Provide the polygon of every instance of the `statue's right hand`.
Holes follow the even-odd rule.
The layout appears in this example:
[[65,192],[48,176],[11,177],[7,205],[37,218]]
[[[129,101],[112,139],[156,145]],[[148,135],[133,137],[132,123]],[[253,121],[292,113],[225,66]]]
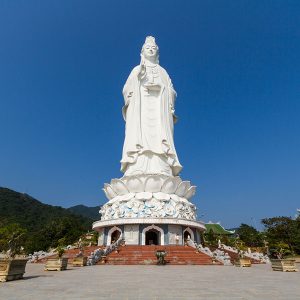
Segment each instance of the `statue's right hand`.
[[139,70],[138,74],[141,79],[145,74],[146,72],[146,67],[144,63],[141,63],[139,66]]

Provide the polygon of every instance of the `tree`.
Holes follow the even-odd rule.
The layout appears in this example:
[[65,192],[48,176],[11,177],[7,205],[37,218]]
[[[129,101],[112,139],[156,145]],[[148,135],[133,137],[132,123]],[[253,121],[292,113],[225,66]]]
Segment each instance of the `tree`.
[[236,234],[238,235],[240,240],[244,242],[245,246],[250,247],[260,247],[264,246],[263,237],[263,235],[253,227],[246,224],[242,223],[238,229],[236,230]]
[[0,227],[0,252],[6,252],[10,249],[10,255],[14,256],[14,254],[19,254],[21,250],[21,249],[24,245],[25,239],[26,229],[22,228],[19,224],[13,223]]
[[204,240],[205,246],[216,247],[218,247],[218,238],[216,234],[211,230],[210,230],[204,234]]
[[288,247],[291,253],[295,252],[300,254],[300,220],[299,216],[295,221],[290,217],[275,217],[271,218],[266,218],[262,220],[262,222],[266,229],[266,237],[269,244],[270,249],[274,248],[278,248],[278,244],[286,244]]

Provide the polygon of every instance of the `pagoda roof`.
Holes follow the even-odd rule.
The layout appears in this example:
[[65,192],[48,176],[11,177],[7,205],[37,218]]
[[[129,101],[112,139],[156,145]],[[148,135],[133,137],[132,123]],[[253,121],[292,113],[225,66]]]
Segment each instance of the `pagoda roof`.
[[234,234],[235,231],[226,230],[220,223],[214,223],[210,222],[205,224],[206,230],[206,232],[210,232],[211,231],[216,234],[225,235],[230,235]]

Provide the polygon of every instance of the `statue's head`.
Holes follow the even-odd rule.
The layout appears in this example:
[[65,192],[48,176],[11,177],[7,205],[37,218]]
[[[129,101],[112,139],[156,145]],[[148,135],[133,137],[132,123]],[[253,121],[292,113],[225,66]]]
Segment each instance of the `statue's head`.
[[156,63],[158,63],[159,55],[159,49],[155,41],[155,38],[151,36],[147,36],[141,52],[141,56],[144,56],[145,58],[150,60]]

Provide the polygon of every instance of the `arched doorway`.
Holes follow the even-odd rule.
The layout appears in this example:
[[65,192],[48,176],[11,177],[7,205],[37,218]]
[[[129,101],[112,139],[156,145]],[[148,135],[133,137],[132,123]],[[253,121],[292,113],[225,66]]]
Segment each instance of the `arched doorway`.
[[119,238],[121,234],[119,230],[116,229],[116,230],[112,232],[111,237],[111,242],[112,244],[116,242]]
[[142,233],[142,237],[141,244],[144,245],[148,245],[151,243],[154,245],[164,245],[164,233],[163,229],[153,224],[143,229]]
[[113,227],[108,231],[107,238],[107,243],[105,244],[109,245],[114,243],[115,242],[121,237],[122,233],[121,229],[118,227],[115,226]]
[[186,244],[189,239],[193,241],[194,241],[194,233],[189,227],[185,229],[183,233],[184,237],[184,243]]
[[187,241],[188,240],[190,239],[190,235],[188,231],[185,231],[184,234],[184,241],[186,245]]
[[150,230],[146,232],[145,237],[145,244],[148,245],[159,245],[159,240],[160,240],[159,236],[160,234],[157,230],[153,229],[150,229]]

